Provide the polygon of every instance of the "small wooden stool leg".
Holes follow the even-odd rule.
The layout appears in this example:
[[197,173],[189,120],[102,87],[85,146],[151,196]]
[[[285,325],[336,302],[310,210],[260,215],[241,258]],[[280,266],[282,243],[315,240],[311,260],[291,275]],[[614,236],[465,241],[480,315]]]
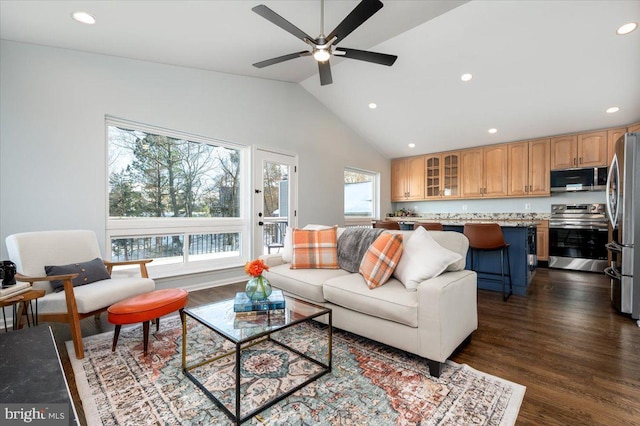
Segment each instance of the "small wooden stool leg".
[[160,331],[159,330],[160,318],[156,318],[155,323],[156,321],[156,332]]
[[114,333],[114,337],[112,347],[112,352],[115,351],[115,350],[119,336],[121,325],[116,325]]
[[184,323],[185,318],[184,309],[182,308],[178,310],[180,311],[179,312],[181,323]]
[[144,356],[148,355],[147,354],[148,345],[149,337],[149,321],[145,321],[144,323],[143,321],[143,342]]

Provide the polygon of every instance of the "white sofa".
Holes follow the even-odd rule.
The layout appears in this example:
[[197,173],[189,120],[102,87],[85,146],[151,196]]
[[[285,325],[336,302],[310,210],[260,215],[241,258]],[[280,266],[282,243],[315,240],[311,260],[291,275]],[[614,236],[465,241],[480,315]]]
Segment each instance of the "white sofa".
[[[462,234],[455,232],[429,231],[434,240],[442,246],[461,255],[461,260],[450,265],[445,272],[438,276],[421,282],[415,291],[408,291],[403,284],[394,277],[381,287],[369,289],[362,275],[339,269],[290,269],[290,264],[284,262],[281,253],[261,256],[270,268],[265,274],[273,286],[294,297],[332,308],[333,326],[426,358],[432,376],[439,377],[443,364],[458,346],[469,340],[473,331],[477,329],[477,277],[475,272],[464,269],[469,240]],[[383,231],[403,234],[406,239],[413,231]]]

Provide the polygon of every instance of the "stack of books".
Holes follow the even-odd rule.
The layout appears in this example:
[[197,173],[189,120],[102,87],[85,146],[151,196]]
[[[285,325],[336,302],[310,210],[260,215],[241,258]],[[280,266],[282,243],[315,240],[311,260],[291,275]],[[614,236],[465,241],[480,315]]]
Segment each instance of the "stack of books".
[[253,301],[248,298],[244,292],[237,293],[234,302],[234,309],[235,315],[234,324],[234,328],[238,329],[243,328],[257,327],[261,326],[266,327],[278,325],[282,325],[286,324],[285,303],[284,295],[281,290],[274,290],[266,300],[257,301]]
[[0,301],[11,298],[25,292],[29,291],[31,288],[29,283],[25,282],[19,282],[17,284],[3,288],[0,288]]
[[248,298],[244,292],[237,292],[234,302],[234,312],[270,311],[285,308],[285,299],[281,290],[273,290],[270,296],[266,300],[254,301]]

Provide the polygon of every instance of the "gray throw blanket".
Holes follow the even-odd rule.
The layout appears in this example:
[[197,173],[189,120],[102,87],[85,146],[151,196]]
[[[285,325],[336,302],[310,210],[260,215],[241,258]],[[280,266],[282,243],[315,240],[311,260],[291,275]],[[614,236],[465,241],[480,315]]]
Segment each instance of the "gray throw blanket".
[[353,273],[359,272],[359,266],[364,255],[369,247],[385,229],[359,228],[346,228],[340,237],[337,242],[337,247],[338,263],[340,268]]

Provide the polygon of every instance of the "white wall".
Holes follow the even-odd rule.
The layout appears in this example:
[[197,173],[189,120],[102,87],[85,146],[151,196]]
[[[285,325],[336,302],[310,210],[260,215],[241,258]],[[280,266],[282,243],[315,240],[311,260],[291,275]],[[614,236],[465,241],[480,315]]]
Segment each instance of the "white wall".
[[[343,224],[343,168],[348,166],[381,172],[381,211],[391,210],[389,161],[352,131],[300,86],[295,84],[171,66],[1,40],[0,45],[0,237],[3,241],[11,233],[51,229],[85,228],[95,230],[103,247],[106,221],[106,149],[104,120],[107,115],[242,144],[277,148],[299,153],[299,225],[310,223]],[[6,246],[1,243],[1,258],[7,259]]]

